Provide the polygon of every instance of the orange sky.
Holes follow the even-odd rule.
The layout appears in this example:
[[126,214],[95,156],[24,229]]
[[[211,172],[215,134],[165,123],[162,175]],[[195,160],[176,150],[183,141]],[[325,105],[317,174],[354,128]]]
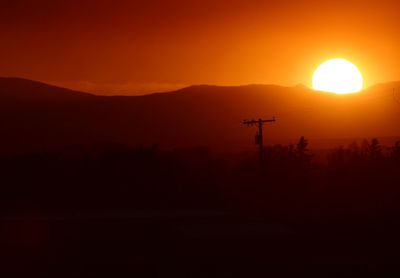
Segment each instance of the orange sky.
[[270,83],[289,86],[302,83],[310,86],[312,74],[318,64],[329,58],[340,57],[346,58],[355,63],[363,73],[366,87],[381,82],[400,80],[400,15],[400,2],[380,0],[348,1],[311,1],[191,0],[146,0],[141,1],[91,0],[70,1],[64,0],[12,0],[0,2],[0,76],[15,76],[28,78],[77,89],[107,94],[133,94],[168,90],[194,84],[234,85],[256,83]]

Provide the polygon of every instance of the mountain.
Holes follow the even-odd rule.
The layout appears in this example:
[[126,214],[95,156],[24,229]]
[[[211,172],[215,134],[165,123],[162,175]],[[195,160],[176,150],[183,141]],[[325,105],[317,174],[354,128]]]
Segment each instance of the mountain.
[[380,91],[393,92],[393,90],[399,92],[400,88],[400,81],[392,81],[394,82],[383,83],[377,84],[367,89],[370,91]]
[[0,96],[2,101],[11,101],[15,100],[22,101],[50,101],[48,102],[64,101],[88,99],[94,96],[89,94],[58,87],[45,84],[40,82],[19,78],[0,78]]
[[350,143],[352,138],[395,137],[400,136],[400,105],[393,96],[393,90],[386,86],[377,86],[358,94],[346,95],[339,95],[317,92],[302,86],[297,86],[292,88],[270,85],[253,85],[234,87],[204,86],[194,86],[175,91],[141,96],[120,96],[108,97],[89,94],[56,87],[33,81],[11,78],[0,78],[0,153],[19,153],[42,150],[76,144],[88,144],[102,142],[115,142],[132,145],[147,145],[158,144],[162,147],[168,148],[207,145],[215,149],[233,150],[252,149],[254,136],[256,129],[244,126],[241,122],[243,119],[276,117],[278,122],[265,126],[265,142],[268,144],[296,142],[302,134],[314,142],[330,142],[331,146],[342,141]]

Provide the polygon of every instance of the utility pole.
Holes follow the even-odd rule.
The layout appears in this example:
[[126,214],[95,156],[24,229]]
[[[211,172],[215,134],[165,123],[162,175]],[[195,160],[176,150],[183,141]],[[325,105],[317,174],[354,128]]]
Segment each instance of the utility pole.
[[244,119],[243,124],[248,126],[252,126],[256,125],[258,128],[258,132],[256,133],[255,140],[255,144],[259,146],[260,157],[260,161],[262,162],[264,161],[263,156],[263,152],[264,148],[263,143],[263,125],[267,123],[274,122],[276,121],[275,117],[271,118],[273,119],[265,120],[261,119],[261,118],[257,120],[245,120]]

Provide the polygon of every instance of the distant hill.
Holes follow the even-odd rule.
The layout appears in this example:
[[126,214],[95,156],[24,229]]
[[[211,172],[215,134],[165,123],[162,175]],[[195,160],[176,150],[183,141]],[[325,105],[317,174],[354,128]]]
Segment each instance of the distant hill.
[[296,142],[299,137],[303,135],[316,142],[342,142],[351,141],[351,138],[387,137],[394,138],[400,136],[400,105],[393,99],[393,91],[386,86],[377,86],[358,94],[340,96],[332,94],[316,92],[303,86],[297,86],[292,88],[270,85],[253,85],[234,87],[204,86],[194,86],[171,92],[140,96],[118,96],[110,97],[98,96],[56,87],[33,81],[13,78],[0,78],[0,153],[9,153],[35,151],[75,144],[87,144],[99,142],[115,142],[132,145],[147,145],[158,144],[162,147],[168,148],[207,145],[215,149],[233,150],[252,149],[255,129],[246,127],[240,123],[244,119],[276,116],[277,122],[265,127],[265,140],[267,144]]
[[393,92],[393,90],[397,90],[396,91],[400,90],[400,81],[392,81],[394,82],[383,83],[377,84],[368,88],[368,91],[380,91]]
[[25,79],[17,78],[0,78],[0,98],[3,100],[36,101],[66,101],[79,99],[90,98],[94,95],[89,94],[58,87],[35,81]]

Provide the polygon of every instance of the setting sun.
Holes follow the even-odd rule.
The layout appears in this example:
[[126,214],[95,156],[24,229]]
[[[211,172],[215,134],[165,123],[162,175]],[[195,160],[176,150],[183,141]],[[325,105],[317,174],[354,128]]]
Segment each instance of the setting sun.
[[355,65],[348,61],[344,59],[331,59],[321,64],[314,73],[312,82],[314,91],[315,90],[335,93],[338,94],[343,94],[356,93],[361,91],[363,87],[363,78],[361,73]]

